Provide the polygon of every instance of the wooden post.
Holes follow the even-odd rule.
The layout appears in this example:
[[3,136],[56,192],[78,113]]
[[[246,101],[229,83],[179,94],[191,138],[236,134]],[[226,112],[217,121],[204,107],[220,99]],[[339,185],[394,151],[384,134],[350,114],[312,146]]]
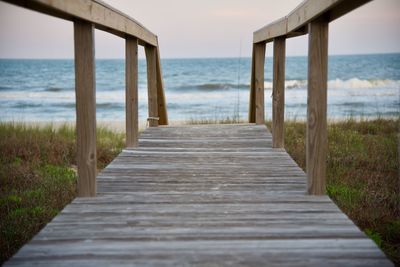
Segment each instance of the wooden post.
[[148,98],[149,120],[149,127],[158,127],[158,118],[159,118],[158,114],[157,91],[157,54],[156,47],[152,46],[145,46],[145,50],[147,65],[147,69],[148,91]]
[[138,39],[133,37],[126,37],[126,147],[138,147]]
[[159,125],[168,125],[168,117],[166,103],[165,98],[164,85],[162,75],[162,69],[161,64],[159,47],[157,46],[156,50],[157,56],[156,69],[157,67],[157,96],[158,110],[159,122],[158,120]]
[[308,193],[314,195],[320,195],[325,194],[326,178],[327,141],[327,75],[328,53],[328,21],[325,17],[321,17],[309,23],[309,43],[308,66],[308,92],[307,115],[307,125],[306,156],[308,183]]
[[248,117],[249,123],[255,123],[255,68],[254,64],[255,58],[255,44],[253,44],[252,55],[251,75],[250,90],[249,109],[249,119]]
[[265,124],[264,103],[264,70],[265,58],[266,42],[261,42],[263,43],[258,43],[254,44],[254,85],[255,91],[254,89],[255,115],[255,124]]
[[284,107],[285,73],[285,37],[279,37],[274,39],[274,43],[273,70],[273,92],[272,129],[272,139],[274,148],[284,148]]
[[91,23],[76,21],[74,25],[75,64],[75,81],[76,103],[77,154],[78,177],[77,186],[78,197],[88,197],[96,195],[96,174],[97,170],[96,165],[96,107],[95,86],[94,27]]

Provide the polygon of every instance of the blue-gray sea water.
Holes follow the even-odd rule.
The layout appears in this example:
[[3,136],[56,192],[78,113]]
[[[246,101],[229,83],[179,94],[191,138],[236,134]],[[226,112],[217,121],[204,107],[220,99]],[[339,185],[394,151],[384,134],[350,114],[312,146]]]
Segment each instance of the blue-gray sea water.
[[[166,98],[170,120],[211,119],[240,118],[247,119],[248,111],[251,58],[205,58],[203,59],[163,59],[162,64]],[[0,59],[0,121],[66,121],[75,120],[74,64],[72,60],[34,60]],[[378,54],[374,55],[329,56],[328,101],[328,117],[336,119],[355,117],[398,116],[400,104],[400,54]],[[97,120],[120,121],[125,120],[125,64],[123,59],[108,60],[100,59],[96,61],[96,80]],[[286,57],[285,114],[287,118],[305,119],[307,109],[307,57]],[[145,60],[139,60],[139,115],[141,122],[147,118],[147,84]],[[265,89],[266,117],[271,118],[272,59],[267,57],[265,71]]]

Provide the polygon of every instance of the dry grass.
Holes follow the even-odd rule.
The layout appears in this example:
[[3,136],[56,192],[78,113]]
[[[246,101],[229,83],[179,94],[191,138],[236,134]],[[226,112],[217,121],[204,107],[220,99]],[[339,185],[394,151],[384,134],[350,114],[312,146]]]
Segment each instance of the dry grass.
[[[75,130],[67,126],[55,130],[50,126],[44,128],[30,127],[20,124],[2,123],[0,127],[0,246],[0,264],[14,254],[22,245],[28,241],[68,203],[76,196],[76,159]],[[100,169],[107,165],[119,152],[123,146],[123,135],[111,132],[103,128],[99,128],[97,132],[97,143],[98,165]]]

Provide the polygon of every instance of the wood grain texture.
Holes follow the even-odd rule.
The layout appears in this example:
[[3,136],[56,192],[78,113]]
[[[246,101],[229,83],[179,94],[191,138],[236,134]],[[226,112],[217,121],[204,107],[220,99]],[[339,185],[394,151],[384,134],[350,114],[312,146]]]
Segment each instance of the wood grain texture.
[[308,89],[307,112],[306,156],[308,183],[308,193],[317,195],[325,194],[326,180],[327,142],[327,82],[328,60],[328,28],[329,24],[326,18],[322,17],[310,23],[309,28],[309,41],[308,64]]
[[327,18],[329,22],[334,20],[371,1],[372,0],[354,0],[350,1],[342,0],[305,0],[294,9],[286,16],[274,21],[271,23],[254,32],[253,37],[253,43],[265,42],[269,42],[277,37],[284,36],[287,38],[308,34],[304,27],[310,22],[321,16],[323,16]]
[[252,51],[251,71],[250,91],[249,106],[249,115],[248,117],[249,123],[255,123],[255,61],[255,44],[253,44]]
[[126,101],[126,147],[137,147],[138,143],[138,42],[137,38],[127,37],[125,45],[126,53],[126,64],[125,62],[126,70],[125,74],[126,76],[126,95],[125,93]]
[[98,177],[99,192],[97,198],[77,198],[72,202],[4,266],[236,266],[393,266],[372,240],[368,239],[336,206],[328,197],[307,195],[306,175],[283,149],[272,149],[272,137],[264,125],[244,124],[240,125],[208,125],[148,128],[140,135],[140,147],[124,150]]
[[77,184],[77,188],[78,196],[83,197],[96,196],[96,174],[97,170],[96,165],[97,160],[96,153],[96,107],[95,84],[95,73],[94,28],[92,24],[84,22],[74,22],[74,29],[75,63],[75,83],[76,105],[77,154],[78,179]]
[[273,60],[273,95],[272,106],[272,138],[273,144],[271,145],[275,148],[284,148],[284,116],[285,94],[285,45],[286,40],[285,37],[279,37],[274,39]]
[[268,40],[273,40],[274,37],[277,37],[286,35],[287,31],[287,18],[283,17],[269,24],[258,30],[253,33],[253,43],[263,42]]
[[160,55],[160,50],[158,45],[156,49],[157,59],[156,65],[157,71],[157,94],[158,114],[159,119],[158,124],[161,125],[168,125],[168,116],[166,102],[165,95],[163,78],[162,73],[162,69]]
[[258,43],[254,45],[254,85],[255,91],[254,89],[255,117],[255,124],[265,124],[265,118],[264,95],[264,73],[265,57],[266,43]]
[[75,0],[71,1],[59,0],[32,0],[28,1],[24,0],[5,0],[6,2],[57,17],[73,21],[85,21],[93,24],[97,28],[117,35],[124,38],[128,35],[129,36],[138,38],[140,43],[144,45],[147,44],[155,46],[157,45],[157,36],[152,33],[136,20],[116,9],[99,0]]
[[147,66],[147,70],[148,100],[149,127],[158,127],[158,121],[159,115],[158,111],[157,86],[157,54],[156,47],[152,46],[145,46],[145,50]]

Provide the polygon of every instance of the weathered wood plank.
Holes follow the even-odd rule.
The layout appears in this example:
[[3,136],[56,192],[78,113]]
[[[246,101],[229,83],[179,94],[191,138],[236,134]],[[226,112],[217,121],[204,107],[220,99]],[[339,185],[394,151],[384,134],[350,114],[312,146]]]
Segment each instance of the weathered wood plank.
[[159,119],[158,124],[161,125],[168,125],[168,118],[165,94],[164,84],[162,76],[162,72],[160,55],[159,46],[157,46],[156,51],[157,57],[156,62],[157,90],[157,97],[158,113]]
[[157,91],[157,52],[156,47],[150,46],[146,46],[145,49],[146,58],[147,66],[148,100],[148,112],[149,116],[148,121],[150,127],[157,127],[159,118],[158,104]]
[[130,36],[138,38],[140,43],[144,45],[147,44],[155,46],[157,45],[157,36],[155,35],[134,19],[99,0],[75,0],[71,1],[57,0],[32,0],[28,1],[24,0],[3,0],[9,3],[61,18],[73,21],[81,20],[92,24],[97,28],[115,34],[124,38]]
[[274,43],[273,68],[273,81],[272,120],[272,146],[275,148],[284,148],[284,115],[285,93],[285,44],[286,40],[285,37],[279,37],[274,39]]
[[304,1],[291,12],[287,15],[287,31],[289,32],[303,26],[304,25],[333,8],[340,2],[345,2],[345,0],[308,0]]
[[255,123],[255,44],[253,44],[252,53],[251,72],[250,90],[249,107],[249,114],[248,119],[249,123]]
[[[212,265],[233,266],[246,266],[246,263],[256,266],[262,265],[268,258],[268,265],[278,266],[373,266],[378,262],[382,266],[391,266],[382,258],[382,252],[375,250],[372,242],[363,242],[359,239],[333,238],[328,238],[323,240],[304,239],[274,240],[186,240],[180,241],[170,240],[154,242],[150,242],[123,240],[95,240],[88,242],[47,242],[30,247],[25,253],[34,256],[31,258],[21,257],[13,263],[17,264],[27,260],[31,262],[43,263],[47,266],[63,262],[85,262],[90,265],[90,261],[97,266],[105,266],[112,262],[119,266],[123,266],[135,264],[149,266],[163,266],[167,263],[174,263],[171,265],[180,265],[184,263],[197,266]],[[106,241],[109,246],[103,246]],[[369,257],[365,258],[366,253]]]
[[96,175],[97,169],[96,164],[97,160],[96,153],[96,107],[95,84],[94,34],[94,28],[92,24],[84,22],[74,22],[75,67],[75,82],[76,104],[76,119],[77,141],[77,157],[78,177],[77,186],[78,196],[83,197],[96,195]]
[[265,42],[269,42],[278,37],[282,36],[288,38],[306,34],[308,33],[305,27],[311,21],[321,16],[325,16],[329,23],[330,22],[371,1],[372,0],[354,0],[350,1],[342,0],[305,0],[286,16],[271,23],[254,32],[253,37],[253,43]]
[[128,37],[126,39],[126,74],[126,102],[126,147],[138,147],[138,41],[136,38]]
[[254,101],[255,123],[258,124],[265,124],[265,118],[264,95],[264,73],[265,57],[266,43],[258,43],[254,45]]
[[269,24],[258,30],[253,33],[253,43],[264,42],[268,40],[273,40],[273,38],[281,36],[285,36],[287,32],[287,17],[283,17],[283,18],[277,20]]
[[306,159],[308,182],[308,190],[309,194],[317,194],[315,195],[325,194],[326,178],[327,140],[327,83],[328,61],[328,20],[324,16],[310,23],[309,28],[309,43],[308,66],[308,90],[307,113],[306,153]]

